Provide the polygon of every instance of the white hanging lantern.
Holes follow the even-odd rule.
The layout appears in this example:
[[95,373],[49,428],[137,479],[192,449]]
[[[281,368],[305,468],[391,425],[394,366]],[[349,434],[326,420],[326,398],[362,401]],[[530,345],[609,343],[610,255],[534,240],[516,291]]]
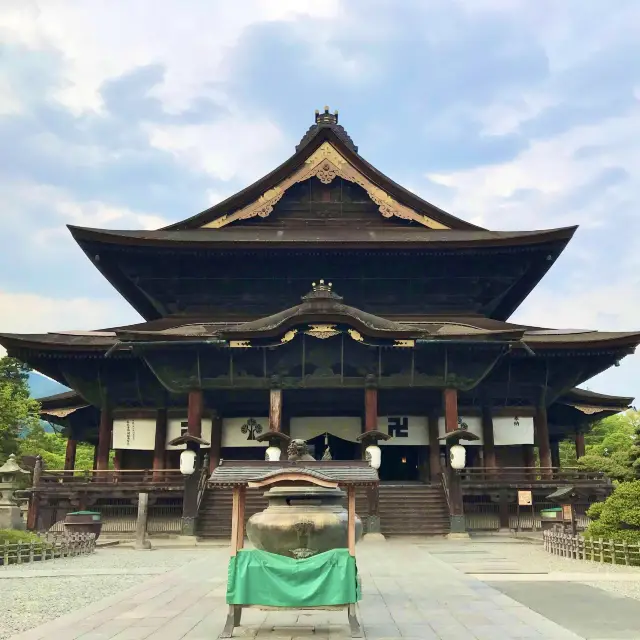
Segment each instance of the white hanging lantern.
[[461,445],[457,444],[450,447],[450,460],[451,468],[456,469],[462,469],[465,467],[466,459],[466,449]]
[[268,461],[279,461],[281,457],[281,451],[280,447],[273,446],[269,446],[266,450],[265,455],[265,459]]
[[182,450],[180,457],[180,470],[183,475],[191,475],[195,472],[196,466],[196,452],[191,450]]
[[377,470],[381,467],[381,448],[377,445],[369,445],[365,450],[365,458],[369,463],[371,467]]

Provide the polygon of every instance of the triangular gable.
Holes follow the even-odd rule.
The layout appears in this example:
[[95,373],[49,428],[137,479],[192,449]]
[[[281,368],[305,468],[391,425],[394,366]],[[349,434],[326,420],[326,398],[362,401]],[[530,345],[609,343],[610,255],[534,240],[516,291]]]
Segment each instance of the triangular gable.
[[328,185],[337,177],[361,186],[376,205],[384,218],[395,217],[416,222],[428,228],[436,230],[446,230],[450,227],[424,214],[419,213],[395,200],[385,191],[376,185],[344,157],[332,142],[324,141],[304,162],[298,169],[265,192],[250,204],[234,212],[223,215],[201,226],[201,228],[221,228],[238,221],[258,217],[265,218],[269,216],[277,204],[291,186],[314,177]]

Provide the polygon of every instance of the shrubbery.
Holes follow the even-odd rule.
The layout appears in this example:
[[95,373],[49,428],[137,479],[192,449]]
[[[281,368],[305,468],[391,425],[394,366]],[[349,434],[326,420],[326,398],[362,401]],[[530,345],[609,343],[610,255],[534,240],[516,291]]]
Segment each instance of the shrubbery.
[[587,511],[587,515],[593,520],[585,532],[586,537],[602,538],[606,540],[625,541],[632,543],[640,543],[640,480],[638,481],[624,482],[617,486],[612,494],[606,501],[592,505]]
[[0,545],[4,545],[5,542],[12,544],[19,542],[27,543],[41,541],[41,540],[36,534],[25,531],[2,529],[0,529]]

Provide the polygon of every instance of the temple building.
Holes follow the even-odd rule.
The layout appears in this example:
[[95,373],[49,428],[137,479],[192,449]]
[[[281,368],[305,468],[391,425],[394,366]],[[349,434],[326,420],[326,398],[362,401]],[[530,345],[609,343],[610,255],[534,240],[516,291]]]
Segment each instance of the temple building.
[[[519,482],[540,483],[541,497],[561,482],[558,442],[573,439],[578,457],[584,453],[584,434],[594,420],[626,409],[633,400],[597,394],[576,388],[635,351],[640,334],[558,329],[515,324],[508,320],[557,260],[577,228],[493,232],[452,216],[394,182],[366,161],[337,118],[325,108],[302,138],[291,157],[257,182],[209,209],[157,231],[109,230],[68,226],[71,233],[92,264],[145,320],[141,323],[92,331],[0,335],[9,354],[74,390],[42,401],[43,417],[63,426],[68,443],[65,471],[73,470],[76,442],[95,444],[95,471],[120,474],[149,469],[148,486],[178,467],[181,445],[167,444],[186,433],[203,438],[211,471],[223,460],[263,460],[269,441],[260,435],[281,433],[307,442],[314,458],[347,461],[361,458],[363,433],[383,433],[379,503],[383,532],[432,533],[446,531],[446,484],[440,480],[448,464],[443,436],[461,427],[478,437],[466,444],[465,505],[496,504],[495,516],[502,524]],[[214,535],[225,502],[213,489],[200,502],[200,533]],[[606,479],[589,479],[591,492],[606,491]],[[70,490],[57,500],[78,501],[77,492]]]

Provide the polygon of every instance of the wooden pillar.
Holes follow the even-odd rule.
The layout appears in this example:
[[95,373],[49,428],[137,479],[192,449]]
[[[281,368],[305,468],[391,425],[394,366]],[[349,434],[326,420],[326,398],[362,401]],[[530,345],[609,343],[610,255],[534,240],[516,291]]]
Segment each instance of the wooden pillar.
[[545,405],[541,402],[538,406],[534,420],[535,439],[538,445],[539,451],[540,465],[541,469],[553,467],[551,455],[549,432],[547,418],[547,413]]
[[269,421],[269,430],[279,432],[282,430],[282,389],[278,388],[272,388],[270,392]]
[[429,460],[430,478],[432,482],[436,482],[440,481],[440,476],[442,472],[440,461],[439,421],[439,416],[437,412],[431,412],[428,416],[429,453]]
[[153,480],[157,482],[161,480],[163,475],[163,471],[165,467],[165,461],[168,417],[166,408],[157,409],[156,418],[156,423],[154,447],[153,468]]
[[189,392],[188,401],[188,434],[197,437],[201,437],[202,429],[203,399],[203,394],[201,389],[194,389]]
[[445,419],[445,427],[447,433],[454,431],[458,428],[458,417],[457,394],[457,389],[445,389],[443,395],[444,399]]
[[105,401],[100,414],[100,418],[98,439],[96,465],[97,471],[106,471],[109,467],[109,455],[111,447],[111,443],[113,426],[113,417],[110,409]]
[[[461,534],[466,533],[466,527],[460,474],[449,465],[447,466],[448,475],[449,504],[450,508],[450,532],[453,534]],[[447,433],[457,430],[458,426],[457,389],[445,389],[443,395],[445,414],[445,424]],[[449,457],[449,446],[447,446],[447,460]]]
[[222,417],[215,413],[212,418],[211,443],[209,465],[209,471],[212,473],[220,463],[222,432]]
[[365,388],[365,432],[373,431],[378,428],[378,388]]
[[555,469],[561,467],[560,460],[559,440],[550,440],[550,452],[552,465]]
[[486,405],[482,407],[482,426],[483,448],[483,466],[489,475],[495,475],[497,467],[495,447],[494,432],[491,406]]
[[579,432],[575,434],[575,440],[576,458],[579,459],[585,455],[585,444],[584,433]]
[[524,444],[526,445],[522,445],[523,459],[523,465],[526,469],[525,474],[525,479],[531,480],[535,473],[535,466],[534,445]]
[[77,442],[74,438],[70,436],[67,441],[65,455],[64,470],[69,471],[73,471],[75,467],[76,454],[77,446]]

